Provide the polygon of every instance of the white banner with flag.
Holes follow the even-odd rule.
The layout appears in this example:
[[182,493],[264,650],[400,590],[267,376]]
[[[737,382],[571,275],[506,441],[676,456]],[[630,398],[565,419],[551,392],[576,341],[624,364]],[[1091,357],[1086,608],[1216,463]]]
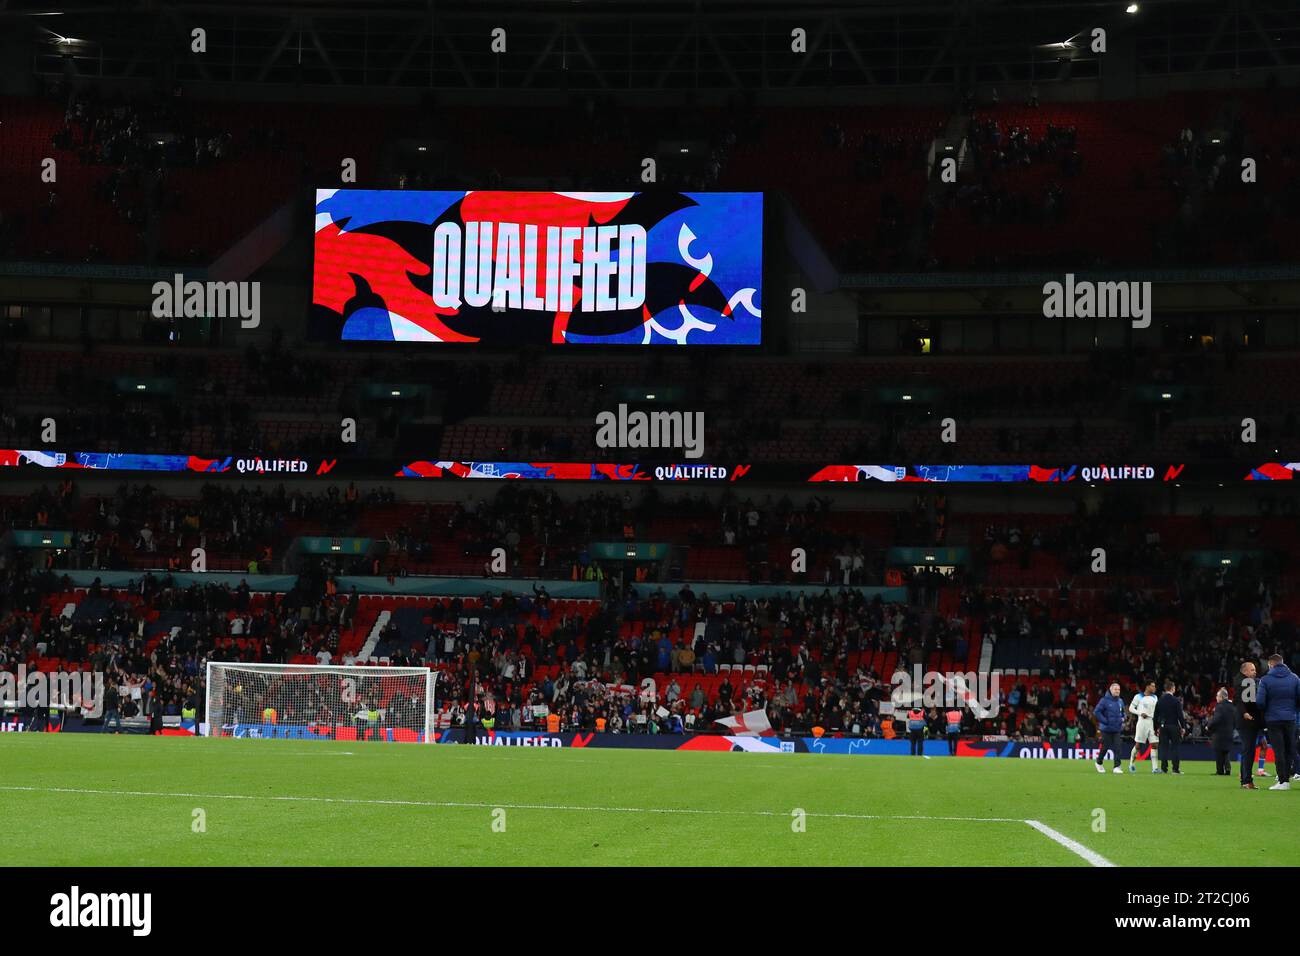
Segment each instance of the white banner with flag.
[[964,676],[958,672],[947,679],[950,688],[956,693],[957,699],[967,706],[977,719],[988,719],[996,716],[998,701],[995,697],[986,705],[970,687]]
[[772,728],[765,709],[745,712],[732,717],[718,719],[717,723],[731,729],[736,736],[762,736],[771,734]]

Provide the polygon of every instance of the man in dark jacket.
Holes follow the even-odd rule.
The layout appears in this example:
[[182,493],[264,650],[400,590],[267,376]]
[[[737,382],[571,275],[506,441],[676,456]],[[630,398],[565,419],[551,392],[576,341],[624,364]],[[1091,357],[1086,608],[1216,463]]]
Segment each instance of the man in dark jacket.
[[1169,762],[1172,761],[1174,774],[1181,775],[1180,762],[1180,744],[1188,725],[1180,700],[1174,695],[1175,685],[1172,680],[1166,680],[1163,693],[1157,703],[1155,714],[1155,722],[1159,732],[1160,773],[1167,772]]
[[121,732],[120,694],[119,694],[116,675],[110,674],[103,693],[103,722],[99,731],[105,732],[109,729],[110,723],[115,725],[116,732]]
[[1244,661],[1240,667],[1234,693],[1234,699],[1237,711],[1238,725],[1242,745],[1240,774],[1241,788],[1246,789],[1256,789],[1252,775],[1259,736],[1264,731],[1263,718],[1257,702],[1258,685],[1256,666],[1253,661]]
[[1103,696],[1094,709],[1100,740],[1096,761],[1096,768],[1099,773],[1105,773],[1104,761],[1107,750],[1113,754],[1114,766],[1113,773],[1121,773],[1120,736],[1123,729],[1125,709],[1121,696],[1121,688],[1118,682],[1111,684],[1107,693]]
[[1216,760],[1216,775],[1230,775],[1230,754],[1232,746],[1234,728],[1236,721],[1236,709],[1230,701],[1227,689],[1222,687],[1217,695],[1215,708],[1208,725]]
[[1274,749],[1276,781],[1270,790],[1290,790],[1289,782],[1296,769],[1295,742],[1297,712],[1300,711],[1300,678],[1288,669],[1279,653],[1269,657],[1269,671],[1258,683],[1258,705],[1263,714],[1270,741]]

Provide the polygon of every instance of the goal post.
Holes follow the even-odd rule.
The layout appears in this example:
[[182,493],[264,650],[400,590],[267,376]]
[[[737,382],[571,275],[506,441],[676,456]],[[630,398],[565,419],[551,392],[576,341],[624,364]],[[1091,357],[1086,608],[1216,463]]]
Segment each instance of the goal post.
[[435,699],[436,671],[427,667],[411,667],[249,663],[208,661],[206,670],[205,719],[208,736],[419,742],[433,742],[436,710]]

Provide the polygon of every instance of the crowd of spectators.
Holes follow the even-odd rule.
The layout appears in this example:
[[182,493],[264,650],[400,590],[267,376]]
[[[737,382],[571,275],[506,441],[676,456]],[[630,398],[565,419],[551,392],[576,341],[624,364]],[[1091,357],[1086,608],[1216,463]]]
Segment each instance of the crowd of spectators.
[[[479,111],[471,128],[455,110],[440,110],[435,120],[458,131],[458,149],[433,149],[367,174],[368,184],[406,188],[511,187],[525,174],[530,185],[570,189],[640,187],[641,157],[656,156],[658,184],[674,189],[787,188],[801,205],[818,208],[817,190],[837,191],[849,208],[867,206],[868,216],[849,216],[837,232],[820,237],[847,272],[871,266],[909,270],[936,264],[914,234],[918,221],[933,231],[939,218],[933,198],[906,172],[921,171],[927,145],[945,124],[926,125],[934,107],[920,107],[912,124],[882,117],[870,106],[806,130],[806,149],[829,157],[833,180],[790,180],[782,162],[789,122],[783,113],[760,110],[744,95],[721,107],[631,108],[609,96],[579,95],[560,114],[556,109]],[[48,95],[63,108],[63,122],[51,139],[56,155],[72,153],[90,170],[102,170],[90,201],[107,207],[137,234],[140,259],[158,255],[157,226],[164,214],[178,215],[182,201],[168,180],[179,166],[201,171],[247,157],[301,148],[302,131],[287,132],[266,118],[266,103],[246,127],[234,128],[228,112],[202,104],[178,89],[164,95],[125,97],[55,84]],[[1293,214],[1300,194],[1293,174],[1293,141],[1260,119],[1264,111],[1234,111],[1225,98],[1220,129],[1210,127],[1196,104],[1171,105],[1167,147],[1160,163],[1133,162],[1138,187],[1165,191],[1176,205],[1178,222],[1157,230],[1155,255],[1170,262],[1196,263],[1222,257],[1210,241],[1188,241],[1191,230],[1219,231],[1241,245],[1234,254],[1249,261],[1274,261],[1281,255],[1266,225],[1282,208]],[[995,99],[972,112],[960,185],[949,198],[975,222],[1066,228],[1066,217],[1106,187],[1089,177],[1092,163],[1102,167],[1099,142],[1083,143],[1074,125],[1002,120]],[[1227,183],[1249,144],[1259,158],[1284,171],[1254,202]],[[382,142],[410,137],[410,112],[378,107],[364,133]],[[52,237],[80,213],[55,184],[39,208],[44,233]],[[1150,114],[1147,101],[1136,101],[1137,121],[1119,104],[1098,119],[1126,132]],[[1015,258],[1013,249],[969,248],[957,268]],[[356,155],[359,132],[345,126],[336,132],[345,155]],[[1272,88],[1250,100],[1280,109],[1286,93]],[[734,163],[738,149],[772,157],[766,162]],[[17,235],[16,224],[0,210],[0,235]],[[92,262],[105,254],[92,242],[78,256]],[[222,250],[194,248],[186,255],[209,260]],[[1212,196],[1232,192],[1236,212]],[[53,247],[22,253],[55,255]],[[872,235],[860,234],[867,219]]]
[[[130,229],[137,241],[136,254],[142,258],[157,254],[159,221],[165,210],[180,208],[180,198],[168,183],[171,171],[180,166],[200,168],[220,164],[232,154],[234,133],[214,123],[206,111],[178,92],[169,96],[145,96],[101,95],[86,87],[71,93],[58,84],[49,93],[66,105],[62,124],[52,135],[49,145],[56,159],[70,153],[96,177],[88,200],[107,210]],[[72,224],[92,212],[65,202],[56,180],[48,189],[47,198],[40,211],[40,231],[52,240],[72,230]],[[102,259],[105,251],[90,239],[82,257],[90,263]],[[21,250],[27,258],[55,256],[53,245],[37,250]],[[197,262],[200,253],[192,249],[189,256]]]
[[47,570],[110,570],[144,566],[175,571],[192,569],[193,549],[201,547],[214,566],[219,561],[233,561],[250,574],[284,570],[285,549],[305,527],[326,535],[341,535],[353,526],[365,507],[394,501],[391,489],[379,487],[362,492],[354,485],[331,484],[318,489],[284,485],[262,486],[207,484],[200,486],[195,497],[171,498],[151,484],[120,484],[113,493],[83,497],[76,483],[67,477],[55,487],[43,486],[23,497],[0,499],[0,517],[11,529],[72,530],[73,538],[67,547],[45,551],[43,559]]
[[[663,733],[718,730],[717,719],[763,709],[776,733],[893,736],[895,715],[890,674],[866,663],[888,659],[896,671],[931,667],[944,658],[959,671],[971,670],[970,641],[1060,629],[1062,638],[1085,629],[1071,618],[1069,607],[980,586],[961,587],[960,604],[943,614],[934,605],[890,602],[852,590],[790,591],[756,599],[720,597],[686,585],[675,591],[629,587],[626,597],[593,603],[584,612],[558,611],[542,585],[530,596],[487,592],[473,606],[458,599],[430,606],[425,640],[397,648],[389,662],[395,666],[430,664],[442,670],[437,704],[445,725],[463,721],[467,704],[493,716],[497,729],[546,728],[545,715],[556,714],[564,730]],[[201,698],[204,666],[208,660],[356,662],[355,653],[340,654],[339,633],[355,623],[362,598],[305,578],[289,593],[257,601],[246,586],[182,585],[165,576],[143,575],[126,592],[93,585],[82,599],[97,609],[93,615],[40,614],[44,595],[68,587],[55,575],[9,559],[1,570],[6,597],[0,607],[0,668],[39,656],[86,662],[125,690],[145,688],[135,708],[175,715]],[[1271,586],[1252,576],[1202,572],[1182,578],[1173,607],[1159,607],[1139,588],[1112,588],[1106,599],[1137,623],[1131,634],[1101,639],[1079,656],[1050,656],[1052,636],[1042,638],[1042,666],[1032,678],[1004,677],[994,716],[981,720],[971,710],[964,713],[965,731],[1025,740],[1071,741],[1092,735],[1091,702],[1114,679],[1127,689],[1157,677],[1174,679],[1196,733],[1203,730],[1218,689],[1228,684],[1240,660],[1296,648],[1295,622],[1273,615]],[[1147,641],[1144,621],[1173,611],[1182,631],[1176,642]],[[150,611],[169,614],[167,630],[145,637]],[[935,737],[942,731],[939,709],[927,713]]]
[[[1001,124],[996,117],[978,117],[970,124],[967,142],[970,171],[956,191],[954,201],[976,223],[1009,223],[1058,224],[1065,219],[1067,199],[1066,183],[1081,172],[1082,160],[1078,149],[1077,132],[1073,127],[1059,128],[1049,123],[1041,136],[1035,136],[1027,127]],[[1053,176],[1039,194],[1020,192],[1013,170],[1030,166],[1044,166],[1053,170]]]
[[[392,622],[377,635],[394,665],[432,663],[447,672],[440,703],[455,720],[469,702],[502,713],[500,726],[535,724],[541,708],[561,714],[565,727],[662,731],[708,728],[721,716],[762,707],[777,730],[888,734],[889,666],[974,668],[982,650],[1028,641],[1034,677],[1006,677],[999,716],[969,728],[987,733],[1054,737],[1089,728],[1088,701],[1110,680],[1174,679],[1193,719],[1199,719],[1243,658],[1295,650],[1295,624],[1274,599],[1287,567],[1273,558],[1203,569],[1163,539],[1138,499],[1117,491],[1072,515],[995,517],[963,526],[971,559],[952,571],[889,568],[880,542],[931,544],[952,519],[946,497],[919,495],[874,533],[827,496],[750,498],[689,489],[669,496],[653,486],[566,497],[545,486],[503,485],[490,496],[466,495],[450,506],[399,506],[391,490],[332,484],[319,491],[207,484],[194,499],[173,500],[149,485],[122,485],[113,493],[83,499],[74,481],[0,502],[6,527],[74,528],[70,563],[97,570],[124,567],[122,555],[160,557],[124,591],[92,586],[84,613],[67,618],[46,599],[72,591],[62,569],[29,550],[0,551],[0,652],[9,666],[38,656],[86,662],[150,683],[160,706],[178,708],[193,694],[204,660],[355,662],[360,647],[342,639],[358,622],[361,596],[342,592],[335,578],[344,573],[377,573],[393,566],[330,556],[297,565],[298,583],[288,594],[254,597],[248,586],[186,585],[161,558],[191,544],[255,555],[246,571],[256,574],[263,553],[278,558],[301,520],[345,534],[378,508],[410,519],[388,528],[386,545],[399,564],[442,535],[471,552],[505,544],[516,577],[520,555],[538,546],[548,555],[530,567],[539,579],[599,580],[599,600],[555,603],[540,583],[526,596],[495,594],[488,565],[472,618],[462,599],[427,606],[427,630],[413,641]],[[810,570],[756,598],[734,596],[726,584],[681,584],[663,560],[649,576],[593,557],[588,543],[656,527],[683,549],[701,546],[763,549],[796,537],[809,549]],[[995,570],[1049,568],[1053,587],[997,584]],[[1111,563],[1103,586],[1089,568],[1100,545]],[[1218,535],[1228,526],[1206,509],[1198,533]],[[858,587],[884,584],[902,588],[869,598]],[[1266,526],[1277,517],[1263,514],[1248,524]]]

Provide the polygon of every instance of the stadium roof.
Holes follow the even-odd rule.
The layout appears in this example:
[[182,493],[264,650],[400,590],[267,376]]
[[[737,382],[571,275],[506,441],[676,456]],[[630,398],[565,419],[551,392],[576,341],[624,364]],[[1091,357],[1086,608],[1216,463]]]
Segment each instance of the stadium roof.
[[[28,23],[37,72],[115,78],[171,78],[181,81],[441,89],[726,90],[868,88],[1041,82],[1096,77],[1099,60],[1080,39],[1099,25],[1136,60],[1137,73],[1155,75],[1300,67],[1300,26],[1291,0],[1142,0],[1132,14],[1121,0],[868,0],[803,4],[782,0],[419,0],[196,0],[166,4],[150,0],[0,0],[0,17]],[[196,25],[207,30],[207,53],[191,53],[188,40]],[[508,30],[507,53],[493,52],[489,37],[496,26]],[[806,54],[791,53],[791,30],[806,30]]]

